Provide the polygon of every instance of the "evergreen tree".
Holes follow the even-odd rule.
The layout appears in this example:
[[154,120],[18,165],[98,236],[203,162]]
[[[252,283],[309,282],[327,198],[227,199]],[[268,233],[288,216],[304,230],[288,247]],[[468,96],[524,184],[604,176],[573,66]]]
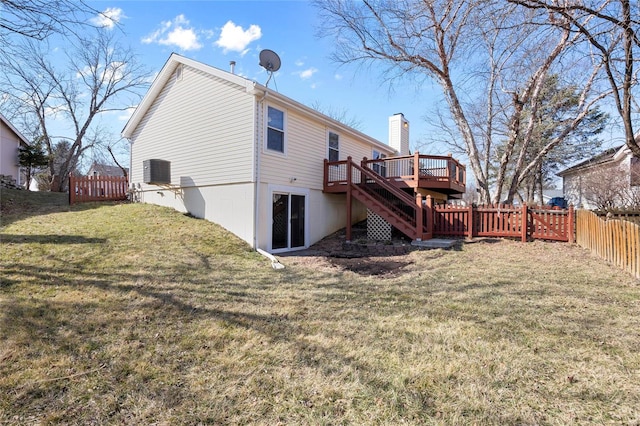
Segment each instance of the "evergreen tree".
[[29,190],[32,178],[38,168],[47,166],[49,161],[43,150],[41,140],[37,140],[33,145],[27,145],[19,147],[19,165],[24,168],[26,175],[26,189]]

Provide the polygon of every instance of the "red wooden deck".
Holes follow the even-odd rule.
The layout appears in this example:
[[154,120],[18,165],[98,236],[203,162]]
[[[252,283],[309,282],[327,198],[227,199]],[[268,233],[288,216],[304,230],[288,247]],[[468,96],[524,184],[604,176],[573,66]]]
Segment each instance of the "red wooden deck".
[[[466,188],[466,167],[450,156],[441,156],[423,155],[416,153],[413,155],[371,160],[364,158],[361,162],[362,167],[373,171],[388,183],[399,188],[419,188],[433,190],[445,194],[451,195],[464,193]],[[337,193],[347,193],[347,161],[329,162],[325,160],[324,177],[324,192]]]

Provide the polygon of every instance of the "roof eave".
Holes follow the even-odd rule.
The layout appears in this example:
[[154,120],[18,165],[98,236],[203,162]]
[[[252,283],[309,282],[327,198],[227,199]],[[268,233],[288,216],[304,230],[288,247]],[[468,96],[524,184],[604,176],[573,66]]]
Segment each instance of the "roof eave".
[[258,98],[271,97],[284,104],[333,127],[345,133],[366,141],[375,147],[388,152],[395,152],[394,148],[389,145],[367,135],[296,101],[256,82],[185,57],[172,53],[152,84],[150,88],[122,130],[122,134],[124,138],[130,139],[144,116],[164,87],[179,64],[184,64],[217,77],[221,78],[245,88],[246,92]]

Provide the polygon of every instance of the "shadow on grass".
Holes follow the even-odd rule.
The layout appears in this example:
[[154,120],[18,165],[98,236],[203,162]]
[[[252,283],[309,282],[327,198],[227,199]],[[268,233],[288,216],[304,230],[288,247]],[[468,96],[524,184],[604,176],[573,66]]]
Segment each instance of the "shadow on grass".
[[104,238],[94,238],[77,235],[31,235],[9,234],[0,234],[0,243],[11,243],[15,244],[26,243],[53,244],[79,244],[102,243],[108,241]]
[[[146,272],[118,272],[114,273],[84,272],[81,265],[69,264],[65,267],[43,267],[33,264],[23,264],[5,272],[21,275],[26,282],[38,282],[43,295],[35,294],[28,298],[7,298],[2,309],[0,341],[15,340],[20,336],[21,344],[44,348],[48,355],[75,357],[85,352],[91,358],[91,351],[106,346],[127,346],[132,342],[122,341],[122,330],[130,330],[127,339],[140,341],[142,354],[147,344],[151,348],[150,336],[141,331],[150,327],[157,329],[156,337],[164,334],[163,326],[188,325],[197,321],[221,321],[224,328],[237,328],[256,332],[263,336],[265,342],[281,343],[292,349],[290,355],[296,364],[313,369],[331,381],[339,368],[352,371],[371,394],[379,393],[381,389],[394,389],[393,377],[383,381],[375,366],[350,354],[348,349],[308,339],[319,331],[313,323],[335,319],[333,310],[324,311],[311,321],[303,316],[290,315],[275,308],[271,313],[265,313],[265,306],[276,305],[281,296],[270,292],[263,297],[247,298],[247,293],[261,293],[264,289],[283,284],[282,279],[289,283],[304,282],[309,277],[302,273],[288,271],[286,276],[275,272],[266,273],[246,284],[248,278],[240,271],[211,284],[207,274],[185,274],[179,266]],[[15,398],[14,403],[32,409],[60,397],[58,385],[34,386],[22,383],[20,392],[0,388]],[[92,362],[94,367],[106,365],[100,373],[107,380],[122,382],[136,380],[126,365],[130,361],[98,355]],[[150,396],[167,409],[176,404],[175,398],[194,398],[186,388],[178,388],[173,392]],[[75,290],[87,289],[86,295],[73,302],[57,301],[46,292],[64,292],[65,287]],[[408,392],[404,397],[419,405],[426,416],[431,410],[428,395]],[[372,293],[366,291],[347,303],[367,304]],[[345,307],[344,296],[340,302],[309,300],[311,304],[328,303],[339,310]],[[173,360],[167,358],[166,365],[156,367],[170,372]],[[173,276],[181,276],[179,285],[171,281]],[[178,346],[179,336],[174,336],[171,345]],[[197,342],[205,347],[212,342]],[[138,392],[151,392],[144,389]]]
[[92,202],[69,205],[68,193],[60,193],[36,191],[31,191],[0,188],[0,226],[4,227],[14,222],[36,216],[62,212],[89,210],[110,204],[117,204],[117,202]]

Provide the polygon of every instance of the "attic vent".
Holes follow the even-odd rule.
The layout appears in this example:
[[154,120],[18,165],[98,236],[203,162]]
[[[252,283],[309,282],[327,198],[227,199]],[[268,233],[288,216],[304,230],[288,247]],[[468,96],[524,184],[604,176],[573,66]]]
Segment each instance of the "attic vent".
[[143,160],[143,177],[145,183],[158,185],[163,184],[171,184],[170,162],[165,160],[155,159]]

